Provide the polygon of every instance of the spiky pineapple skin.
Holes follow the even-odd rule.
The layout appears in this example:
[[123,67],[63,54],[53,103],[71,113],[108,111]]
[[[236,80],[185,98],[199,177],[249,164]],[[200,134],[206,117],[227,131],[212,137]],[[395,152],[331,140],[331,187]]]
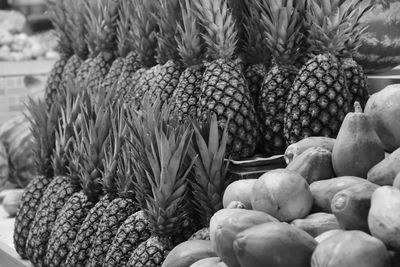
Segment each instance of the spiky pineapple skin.
[[218,59],[209,63],[204,72],[201,87],[201,92],[198,110],[198,117],[203,120],[207,119],[209,110],[217,115],[219,128],[223,130],[229,118],[231,119],[228,128],[229,134],[226,155],[234,159],[242,159],[253,155],[255,151],[258,136],[259,124],[252,99],[242,72],[242,65],[236,60]]
[[90,255],[88,265],[89,267],[102,266],[107,252],[111,245],[114,238],[117,233],[119,228],[129,216],[136,212],[137,208],[134,202],[130,199],[121,198],[117,198],[112,201],[105,210],[102,217],[97,231],[94,238],[93,245]]
[[267,66],[263,63],[259,63],[257,64],[252,64],[247,67],[244,72],[244,76],[246,80],[250,93],[252,97],[253,101],[254,104],[257,105],[260,93],[264,78],[267,74],[268,70]]
[[81,88],[85,88],[86,84],[86,79],[88,75],[89,70],[92,68],[92,63],[93,65],[94,58],[88,57],[87,59],[82,62],[77,71],[76,78],[75,80],[77,85],[81,87]]
[[188,240],[210,240],[210,231],[208,227],[207,228],[203,228],[194,233]]
[[346,78],[346,82],[350,95],[350,108],[357,100],[361,105],[363,109],[369,97],[369,92],[368,88],[367,77],[364,73],[362,66],[357,63],[354,59],[350,58],[345,58],[347,59],[342,60],[342,67],[344,71]]
[[[49,236],[51,230],[51,226],[57,216],[56,212],[51,204],[52,200],[57,196],[57,193],[60,187],[65,187],[69,181],[69,178],[64,176],[56,176],[49,184],[44,192],[37,210],[34,221],[30,230],[26,245],[27,255],[31,262],[38,266],[43,266],[40,261],[43,257],[41,251],[46,248],[47,240]],[[50,225],[50,228],[46,227]]]
[[26,244],[28,236],[38,208],[41,199],[47,187],[51,181],[50,177],[41,176],[37,176],[28,184],[21,198],[21,202],[18,209],[15,220],[14,227],[14,233],[13,235],[14,245],[17,252],[23,259],[27,259],[26,248]]
[[150,93],[150,88],[154,88],[155,84],[155,80],[159,72],[160,66],[161,65],[157,65],[145,70],[143,69],[138,70],[138,76],[135,78],[139,78],[131,90],[129,94],[130,94],[129,100],[128,100],[136,109],[140,109],[143,100],[145,96],[145,95]]
[[55,100],[57,99],[59,87],[62,79],[62,75],[64,70],[65,65],[67,64],[68,60],[70,57],[70,55],[62,54],[59,60],[56,61],[48,77],[45,88],[45,99],[47,106],[47,107],[49,111]]
[[294,143],[304,138],[311,136],[325,136],[335,138],[338,132],[345,115],[349,112],[349,93],[346,84],[344,73],[335,57],[330,54],[322,54],[316,56],[308,61],[300,70],[290,90],[286,107],[284,130],[285,137],[288,144]]
[[124,58],[120,57],[119,57],[115,59],[112,64],[108,71],[108,72],[103,81],[101,85],[102,90],[104,90],[109,91],[112,86],[116,86],[116,84],[118,80],[118,78],[122,71],[122,69],[124,62]]
[[53,267],[60,267],[65,266],[65,260],[69,252],[79,230],[90,209],[94,206],[94,203],[88,200],[87,196],[81,191],[80,191],[73,194],[68,200],[61,210],[54,224],[48,243],[47,252],[45,258],[46,266]]
[[83,61],[78,55],[75,54],[69,58],[67,63],[64,68],[62,75],[62,79],[60,85],[61,88],[67,88],[68,84],[68,82],[73,81],[76,79],[77,73]]
[[143,211],[138,211],[127,218],[122,224],[119,228],[112,242],[106,255],[103,267],[121,266],[125,266],[127,263],[132,253],[138,245],[148,239],[151,235],[151,231],[149,221],[147,217]]
[[112,64],[114,58],[112,53],[110,53],[100,52],[99,55],[94,58],[88,71],[86,81],[86,89],[90,91],[88,92],[94,93],[99,89]]
[[121,98],[125,97],[125,96],[129,90],[130,87],[134,85],[132,84],[138,80],[133,79],[135,78],[135,73],[139,68],[140,70],[140,64],[138,63],[137,54],[134,52],[130,52],[124,59],[122,69],[120,74],[117,80],[117,98]]
[[143,242],[135,249],[130,258],[126,266],[139,267],[161,267],[165,259],[173,247],[172,242],[167,237],[151,236],[150,238]]
[[102,217],[107,207],[110,203],[112,198],[109,194],[104,195],[90,210],[82,224],[73,243],[72,248],[68,254],[65,263],[66,266],[79,266],[83,267],[87,266],[91,249],[93,245],[96,233]]
[[286,142],[284,136],[284,127],[285,107],[290,89],[297,74],[297,69],[290,67],[285,67],[274,64],[273,65],[266,75],[260,91],[258,110],[258,114],[260,118],[260,130],[261,130],[263,153],[269,155],[283,154],[286,148]]
[[197,106],[200,94],[202,77],[203,77],[204,66],[197,65],[195,66],[191,66],[185,69],[180,76],[178,84],[171,97],[169,103],[171,110],[177,117],[179,121],[183,121],[190,118],[196,118],[197,114]]

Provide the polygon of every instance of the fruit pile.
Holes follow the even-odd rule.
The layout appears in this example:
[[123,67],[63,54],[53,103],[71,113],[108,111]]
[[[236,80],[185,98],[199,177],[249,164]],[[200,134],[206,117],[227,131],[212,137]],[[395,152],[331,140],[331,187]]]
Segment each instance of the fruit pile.
[[[332,178],[337,171],[333,160],[336,145],[341,139],[341,125],[352,103],[367,103],[367,89],[362,69],[351,57],[365,28],[360,19],[372,8],[366,1],[309,1],[147,0],[65,0],[48,2],[59,37],[60,60],[55,64],[47,82],[45,102],[30,101],[31,128],[35,141],[35,158],[39,175],[25,189],[15,222],[14,241],[17,253],[37,266],[160,266],[178,262],[172,250],[188,238],[206,246],[200,239],[215,238],[232,247],[234,235],[229,243],[214,235],[220,224],[228,227],[243,219],[249,227],[259,222],[274,221],[273,231],[260,231],[288,237],[283,244],[289,244],[290,237],[298,235],[290,251],[305,261],[304,253],[316,245],[311,237],[294,227],[284,229],[278,220],[291,221],[309,215],[313,199],[307,184],[317,180]],[[321,138],[325,142],[340,133],[332,149],[312,147],[294,159],[287,170],[271,172],[257,181],[256,192],[248,189],[257,199],[245,201],[229,199],[228,159],[240,159],[254,155],[258,149],[266,155],[283,153],[288,145],[296,145],[303,138]],[[271,183],[266,177],[275,173],[278,180]],[[219,214],[231,218],[232,222],[219,218]],[[257,211],[240,209],[244,207],[261,209]],[[230,260],[218,254],[228,266]],[[279,254],[270,249],[271,257]],[[240,249],[247,258],[247,249]]]

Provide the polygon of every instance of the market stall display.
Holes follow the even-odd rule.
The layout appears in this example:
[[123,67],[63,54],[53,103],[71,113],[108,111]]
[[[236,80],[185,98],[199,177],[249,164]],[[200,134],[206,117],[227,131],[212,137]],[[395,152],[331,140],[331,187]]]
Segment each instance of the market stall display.
[[[37,174],[25,188],[16,216],[13,235],[16,252],[35,266],[117,266],[178,267],[201,266],[253,267],[259,266],[294,267],[343,267],[386,267],[398,262],[399,244],[392,236],[398,236],[399,183],[397,148],[397,98],[400,94],[400,85],[392,85],[369,97],[364,69],[353,57],[367,28],[364,18],[375,9],[370,1],[342,0],[281,1],[175,0],[93,0],[49,1],[49,9],[58,37],[60,58],[55,64],[46,84],[45,101],[29,101],[29,122]],[[237,179],[234,169],[242,167],[261,169],[248,179]],[[263,169],[271,162],[282,164],[272,170]],[[257,60],[256,53],[266,58]]]

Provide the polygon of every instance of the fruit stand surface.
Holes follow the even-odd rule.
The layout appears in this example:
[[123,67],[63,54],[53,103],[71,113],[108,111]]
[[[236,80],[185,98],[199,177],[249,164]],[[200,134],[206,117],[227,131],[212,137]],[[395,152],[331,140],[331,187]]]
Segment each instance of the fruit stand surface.
[[14,218],[10,218],[4,210],[2,206],[0,206],[0,267],[32,267],[31,263],[28,261],[21,260],[19,256],[16,252],[13,245],[13,236]]

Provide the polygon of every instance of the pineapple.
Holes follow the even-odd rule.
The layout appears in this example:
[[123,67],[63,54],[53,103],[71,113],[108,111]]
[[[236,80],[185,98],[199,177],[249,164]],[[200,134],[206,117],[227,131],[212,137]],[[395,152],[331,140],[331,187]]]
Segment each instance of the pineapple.
[[367,4],[350,0],[335,2],[328,1],[320,2],[315,0],[308,3],[307,19],[309,26],[309,40],[314,56],[301,68],[290,90],[286,106],[286,113],[284,123],[284,133],[287,143],[291,144],[309,136],[324,136],[335,137],[345,116],[350,110],[350,94],[346,84],[346,77],[339,57],[347,56],[346,44],[353,38],[357,20],[352,19],[362,17],[355,14],[362,14],[369,8]]
[[147,71],[138,82],[134,90],[134,103],[140,108],[146,92],[148,92],[151,97],[151,101],[155,102],[157,98],[161,99],[161,103],[167,102],[170,97],[177,86],[182,69],[181,63],[176,59],[179,57],[177,47],[177,43],[175,37],[178,23],[181,21],[181,14],[179,0],[157,0],[156,12],[153,14],[155,18],[159,28],[158,32],[156,34],[158,45],[156,49],[156,59],[158,64]]
[[46,266],[65,266],[65,261],[82,223],[90,210],[97,202],[102,192],[101,179],[101,174],[104,169],[104,158],[109,140],[109,134],[111,126],[111,111],[112,107],[107,99],[101,93],[97,95],[97,100],[88,98],[86,102],[81,104],[81,115],[80,132],[75,128],[77,133],[75,150],[72,156],[75,168],[79,170],[79,174],[78,181],[81,185],[82,189],[71,196],[60,211],[55,221],[48,243],[45,259]]
[[266,75],[271,64],[271,53],[267,47],[267,43],[264,37],[264,30],[261,21],[262,20],[261,13],[256,8],[256,2],[251,0],[245,0],[245,9],[243,12],[244,45],[244,57],[247,64],[244,74],[246,79],[251,96],[256,107],[257,107],[260,92],[264,78]]
[[[193,126],[195,133],[193,140],[194,151],[198,156],[195,161],[194,167],[195,173],[195,177],[191,181],[193,193],[192,200],[200,218],[200,226],[207,229],[211,217],[213,216],[215,212],[223,208],[222,203],[222,199],[225,188],[226,177],[228,164],[225,161],[225,154],[228,135],[227,128],[224,129],[222,136],[218,135],[218,125],[216,116],[212,115],[200,126],[197,122],[193,120]],[[200,237],[202,232],[208,232],[204,228],[194,235]]]
[[[78,100],[73,101],[71,92],[69,89],[66,94],[65,109],[61,109],[61,116],[58,129],[56,133],[54,157],[52,162],[55,176],[46,189],[41,199],[31,228],[29,234],[26,247],[28,257],[35,266],[44,266],[43,258],[46,252],[47,244],[48,239],[55,220],[61,207],[60,205],[54,205],[54,198],[58,198],[62,196],[62,194],[57,194],[58,190],[61,188],[65,189],[69,187],[70,178],[67,170],[68,162],[67,154],[70,153],[73,136],[73,124],[75,123],[79,113]],[[73,190],[69,190],[69,196],[72,195]],[[62,203],[66,202],[65,198]]]
[[109,204],[104,212],[93,242],[93,247],[90,256],[88,266],[103,266],[106,255],[119,228],[129,216],[138,211],[135,199],[134,187],[132,185],[132,179],[133,175],[131,165],[132,167],[132,161],[131,154],[127,145],[124,145],[121,155],[119,156],[118,163],[117,179],[116,183],[118,190],[117,197]]
[[200,93],[200,86],[204,69],[202,62],[203,48],[204,48],[203,41],[200,36],[200,31],[199,26],[193,12],[190,2],[187,0],[184,1],[181,7],[182,11],[182,17],[183,25],[178,25],[178,29],[179,35],[177,39],[178,45],[178,51],[184,65],[186,67],[180,76],[178,84],[172,96],[169,100],[170,109],[175,116],[177,116],[179,121],[185,120],[191,117],[197,117],[197,103]]
[[303,14],[304,2],[300,1],[292,2],[293,1],[264,0],[259,2],[257,8],[262,18],[260,23],[263,27],[266,44],[273,57],[273,62],[271,68],[265,75],[259,97],[257,108],[260,119],[261,128],[263,154],[270,155],[283,154],[286,148],[286,144],[283,131],[284,126],[285,106],[288,96],[289,91],[297,74],[298,70],[294,65],[299,55],[298,52],[304,39],[302,32],[304,20],[300,15]]
[[[65,263],[66,266],[88,266],[90,252],[93,248],[92,247],[96,238],[95,234],[98,229],[101,219],[110,203],[116,196],[116,192],[115,177],[117,169],[117,161],[120,157],[121,147],[125,130],[123,129],[124,125],[122,119],[121,113],[116,114],[113,109],[112,119],[113,117],[112,124],[113,125],[110,137],[110,141],[107,146],[109,146],[105,154],[105,163],[102,181],[105,193],[89,212],[82,224],[72,245],[72,248],[67,256]],[[117,104],[114,105],[117,109]]]
[[72,46],[72,32],[69,26],[70,20],[70,16],[72,16],[71,7],[66,1],[47,1],[50,15],[52,22],[55,27],[58,40],[58,50],[60,54],[60,58],[54,65],[49,75],[45,88],[45,101],[49,111],[58,94],[58,90],[62,78],[62,74],[65,66],[67,62],[73,53]]
[[135,58],[136,53],[130,50],[132,49],[130,42],[130,35],[132,31],[130,27],[131,6],[134,6],[127,0],[121,0],[120,5],[119,14],[119,18],[117,22],[117,53],[118,57],[114,60],[108,72],[103,81],[102,85],[102,89],[107,91],[110,87],[116,85],[120,76],[121,74],[124,64],[126,56],[132,52]]
[[88,70],[86,81],[87,90],[92,93],[99,89],[110,68],[115,56],[117,36],[117,28],[118,14],[120,3],[120,1],[112,0],[100,0],[98,1],[92,1],[95,3],[90,6],[88,28],[89,50],[91,54],[94,58]]
[[32,180],[27,186],[22,196],[21,201],[16,216],[14,227],[14,233],[13,238],[16,251],[23,259],[27,259],[26,243],[42,197],[46,189],[53,177],[54,171],[52,167],[51,160],[55,143],[55,134],[57,122],[59,114],[59,105],[52,105],[49,111],[47,111],[47,105],[41,101],[36,102],[31,99],[28,106],[30,116],[27,116],[31,124],[31,130],[34,138],[35,146],[36,164],[39,175]]
[[85,18],[87,15],[87,10],[85,6],[88,0],[70,0],[70,7],[73,13],[70,21],[71,29],[70,28],[72,39],[72,46],[74,53],[69,59],[63,70],[62,77],[60,85],[60,89],[64,90],[69,87],[70,81],[74,81],[76,77],[79,68],[83,61],[87,58],[88,54],[88,49],[87,45],[85,41],[86,31],[86,25]]
[[193,165],[193,160],[188,161],[188,155],[191,144],[192,130],[186,125],[175,126],[168,124],[164,126],[161,125],[152,129],[148,141],[149,145],[145,147],[146,157],[149,167],[146,171],[147,178],[152,187],[152,193],[146,197],[147,204],[145,208],[145,211],[153,228],[153,234],[148,240],[141,243],[134,251],[126,266],[148,266],[161,267],[162,263],[169,252],[173,247],[179,241],[188,220],[187,215],[187,210],[186,195],[188,191],[187,177]]
[[201,0],[195,2],[196,12],[205,29],[204,39],[207,46],[206,54],[210,60],[207,64],[203,77],[201,85],[201,92],[198,109],[198,118],[205,121],[210,111],[217,114],[219,129],[224,129],[229,119],[230,121],[228,128],[229,134],[227,148],[227,156],[236,159],[240,159],[254,155],[258,134],[258,119],[255,111],[253,102],[242,71],[243,67],[241,60],[234,58],[234,54],[238,40],[235,28],[235,22],[228,7],[226,0]]

